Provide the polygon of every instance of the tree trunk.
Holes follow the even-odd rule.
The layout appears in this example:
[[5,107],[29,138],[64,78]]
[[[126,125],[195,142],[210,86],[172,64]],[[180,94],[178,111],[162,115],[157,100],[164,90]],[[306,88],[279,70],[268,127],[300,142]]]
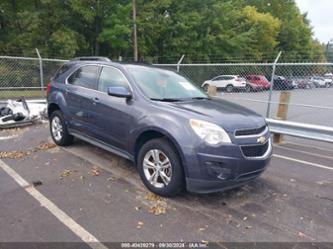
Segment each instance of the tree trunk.
[[95,27],[95,36],[94,53],[97,57],[100,53],[100,45],[98,39],[99,35],[101,31],[101,21],[100,4],[100,0],[97,0],[96,7]]

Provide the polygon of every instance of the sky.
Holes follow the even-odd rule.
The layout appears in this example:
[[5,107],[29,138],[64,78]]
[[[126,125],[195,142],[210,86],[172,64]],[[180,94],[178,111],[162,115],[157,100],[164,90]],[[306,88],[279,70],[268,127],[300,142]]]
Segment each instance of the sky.
[[308,18],[311,22],[311,26],[313,27],[314,35],[320,42],[325,43],[329,42],[333,37],[333,18],[332,14],[333,8],[333,0],[295,0],[302,13],[308,12]]

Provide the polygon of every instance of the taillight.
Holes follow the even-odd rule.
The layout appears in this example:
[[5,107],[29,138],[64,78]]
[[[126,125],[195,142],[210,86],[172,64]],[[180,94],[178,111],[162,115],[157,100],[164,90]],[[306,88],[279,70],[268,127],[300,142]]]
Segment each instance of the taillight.
[[46,91],[47,96],[48,96],[51,90],[51,83],[48,83]]

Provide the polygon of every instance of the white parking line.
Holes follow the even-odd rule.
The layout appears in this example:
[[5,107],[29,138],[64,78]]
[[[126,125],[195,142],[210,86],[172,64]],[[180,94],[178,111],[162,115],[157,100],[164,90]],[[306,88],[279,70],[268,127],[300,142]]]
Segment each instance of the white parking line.
[[316,167],[325,169],[329,170],[333,170],[333,167],[331,167],[315,163],[310,162],[297,159],[284,156],[276,154],[273,154],[274,157],[282,159],[296,162],[307,165]]
[[76,222],[41,193],[37,189],[32,186],[9,166],[0,159],[0,168],[2,169],[10,176],[35,199],[40,202],[41,206],[47,209],[51,213],[62,223],[67,227],[74,233],[83,241],[88,244],[91,248],[98,249],[108,249],[101,242]]
[[287,144],[299,146],[311,149],[315,149],[327,152],[332,152],[333,154],[333,150],[328,149],[326,148],[322,148],[322,146],[320,147],[314,145],[310,146],[302,144],[290,142],[291,141],[289,141],[281,143],[284,145],[288,145]]
[[300,150],[287,147],[276,145],[273,146],[276,148],[277,148],[290,151],[297,152],[308,155],[313,156],[314,156],[327,159],[333,160],[333,157],[328,156],[316,153],[313,153],[305,151]]
[[0,141],[3,140],[7,140],[18,137],[18,135],[10,135],[12,136],[8,136],[0,137]]

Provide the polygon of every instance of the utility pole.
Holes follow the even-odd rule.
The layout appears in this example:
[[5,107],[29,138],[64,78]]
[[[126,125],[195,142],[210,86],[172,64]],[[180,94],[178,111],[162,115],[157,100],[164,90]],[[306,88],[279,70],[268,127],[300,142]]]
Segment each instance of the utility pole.
[[133,49],[134,61],[138,61],[138,52],[137,37],[137,33],[136,16],[136,0],[132,0],[132,6],[133,22]]

